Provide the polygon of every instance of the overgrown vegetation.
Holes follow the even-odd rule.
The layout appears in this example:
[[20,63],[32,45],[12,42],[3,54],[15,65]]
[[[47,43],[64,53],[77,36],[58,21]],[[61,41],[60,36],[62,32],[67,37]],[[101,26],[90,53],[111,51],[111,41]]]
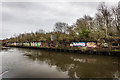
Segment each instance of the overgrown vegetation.
[[17,36],[9,38],[11,39],[6,39],[6,42],[22,42],[20,43],[27,42],[34,42],[47,41],[51,41],[51,34],[52,36],[52,41],[64,41],[69,42],[83,40],[93,40],[98,41],[102,39],[108,39],[112,37],[119,37],[120,33],[120,27],[118,23],[118,6],[111,7],[107,7],[104,2],[102,3],[98,6],[98,10],[94,17],[88,16],[90,15],[85,15],[81,18],[77,19],[75,24],[71,25],[71,26],[66,23],[62,22],[57,22],[55,25],[53,32],[49,32],[47,33],[43,30],[41,29],[37,31],[34,34],[33,32],[29,33],[20,34]]

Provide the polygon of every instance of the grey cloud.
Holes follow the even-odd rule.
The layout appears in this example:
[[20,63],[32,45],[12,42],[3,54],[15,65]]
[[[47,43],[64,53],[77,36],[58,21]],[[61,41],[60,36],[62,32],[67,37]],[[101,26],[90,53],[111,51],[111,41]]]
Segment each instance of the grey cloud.
[[35,31],[39,29],[43,29],[48,32],[48,31],[52,31],[54,27],[54,24],[59,21],[68,23],[70,24],[75,23],[76,19],[80,18],[81,17],[85,14],[89,14],[93,16],[96,12],[96,9],[99,3],[97,2],[64,2],[3,2],[2,5],[2,10],[3,8],[2,15],[3,19],[2,17],[3,24],[2,29],[3,27],[3,38],[11,37],[14,33],[18,33],[17,34],[25,32]]

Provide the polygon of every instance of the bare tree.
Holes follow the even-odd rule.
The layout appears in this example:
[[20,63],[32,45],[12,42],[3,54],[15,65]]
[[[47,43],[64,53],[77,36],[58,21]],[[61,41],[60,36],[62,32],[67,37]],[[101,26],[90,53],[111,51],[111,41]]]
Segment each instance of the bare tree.
[[57,22],[55,25],[55,30],[54,28],[55,32],[64,32],[64,34],[67,30],[68,24],[63,22]]
[[111,27],[109,25],[111,18],[111,14],[108,8],[105,4],[104,2],[102,3],[101,3],[98,9],[98,10],[102,17],[104,21],[104,25],[106,30],[106,39],[108,36],[108,27]]
[[78,33],[83,29],[81,28],[86,28],[88,30],[92,30],[93,24],[93,18],[92,17],[88,15],[84,15],[83,18],[77,19],[76,23],[76,27],[73,29]]
[[43,34],[45,34],[45,31],[42,29],[40,29],[36,31],[36,33]]
[[118,21],[117,20],[118,24],[117,28],[120,34],[120,0],[118,3],[118,13],[117,15]]

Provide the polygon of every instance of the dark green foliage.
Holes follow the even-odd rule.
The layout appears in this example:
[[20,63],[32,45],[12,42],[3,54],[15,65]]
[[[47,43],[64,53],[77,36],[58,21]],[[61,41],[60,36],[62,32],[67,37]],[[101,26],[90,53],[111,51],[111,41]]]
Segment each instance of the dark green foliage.
[[89,37],[89,35],[90,31],[85,28],[81,28],[83,29],[79,32],[79,36],[80,38],[83,37]]

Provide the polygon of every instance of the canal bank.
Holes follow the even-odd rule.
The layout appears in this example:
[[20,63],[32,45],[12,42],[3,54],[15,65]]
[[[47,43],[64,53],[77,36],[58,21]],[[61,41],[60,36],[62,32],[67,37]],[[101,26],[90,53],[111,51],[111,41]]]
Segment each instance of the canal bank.
[[76,53],[84,54],[93,55],[102,55],[115,56],[120,56],[120,50],[115,50],[117,49],[112,50],[102,49],[87,49],[73,48],[62,48],[48,47],[40,47],[26,46],[12,46],[14,45],[10,46],[6,45],[6,47],[12,47],[23,48],[34,49],[38,49],[52,51],[63,52]]

